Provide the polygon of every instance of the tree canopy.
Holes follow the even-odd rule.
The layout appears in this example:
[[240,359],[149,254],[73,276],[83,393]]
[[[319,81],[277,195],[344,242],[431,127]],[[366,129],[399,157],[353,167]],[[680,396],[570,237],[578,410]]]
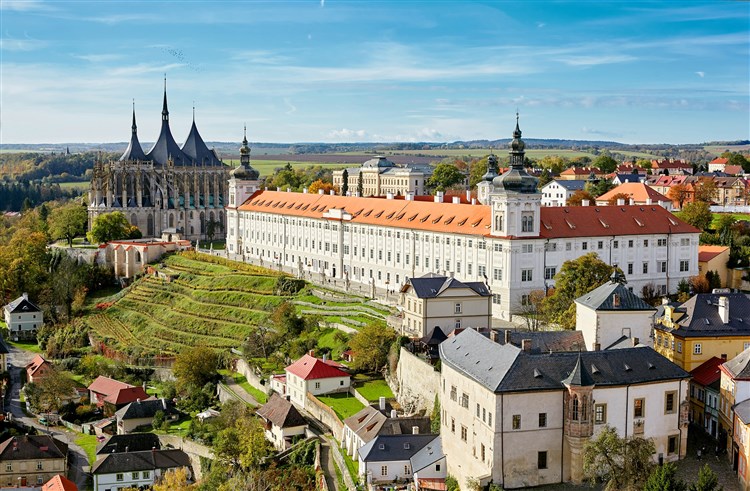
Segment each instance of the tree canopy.
[[[72,202],[54,209],[49,217],[49,234],[53,240],[64,239],[67,241],[69,247],[72,247],[73,239],[78,236],[85,234],[87,225],[88,215],[86,207],[74,202]],[[44,208],[40,208],[40,220],[42,213],[42,209],[47,210],[44,204]]]
[[582,202],[587,199],[592,205],[595,201],[594,197],[588,191],[584,190],[576,190],[567,201],[567,206],[582,206]]
[[701,230],[707,230],[711,225],[713,217],[708,203],[701,201],[695,201],[697,202],[687,203],[677,215],[681,219],[691,225]]
[[95,243],[101,243],[128,238],[139,238],[141,235],[137,227],[132,227],[125,216],[122,212],[117,211],[115,212],[107,213],[100,215],[95,218],[91,228],[87,235],[90,242]]
[[350,348],[354,353],[354,357],[353,369],[361,371],[376,372],[386,365],[388,353],[391,345],[396,339],[396,334],[392,329],[385,327],[380,327],[372,324],[363,327],[358,332],[351,340],[350,344]]
[[428,181],[428,185],[438,191],[443,191],[455,185],[463,182],[465,178],[464,174],[455,166],[448,163],[441,163],[436,166],[431,177]]
[[609,155],[604,154],[599,156],[593,161],[592,165],[600,170],[605,173],[610,173],[615,171],[618,165],[617,161]]
[[213,350],[204,346],[197,346],[181,353],[176,357],[173,368],[174,375],[180,385],[192,385],[198,387],[202,387],[207,383],[215,380],[218,367],[218,354]]
[[592,481],[600,480],[606,483],[605,490],[641,490],[653,467],[652,455],[657,451],[652,440],[640,438],[620,438],[614,428],[606,426],[595,439],[591,439],[584,448],[584,474],[586,478]]

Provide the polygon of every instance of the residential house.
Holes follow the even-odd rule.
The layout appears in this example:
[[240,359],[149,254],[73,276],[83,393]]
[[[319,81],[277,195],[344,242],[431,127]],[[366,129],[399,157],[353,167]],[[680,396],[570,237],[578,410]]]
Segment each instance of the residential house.
[[737,176],[727,176],[725,177],[716,177],[712,179],[716,182],[717,192],[715,197],[715,201],[718,205],[725,206],[747,206],[750,202],[750,180]]
[[742,491],[750,491],[750,472],[748,468],[750,461],[750,399],[741,402],[733,406],[733,423],[731,449],[730,455],[733,470],[736,474]]
[[0,485],[15,486],[26,486],[41,485],[58,474],[67,472],[68,456],[68,446],[63,442],[48,435],[26,435],[10,437],[0,444]]
[[721,172],[731,176],[741,175],[743,171],[742,167],[738,165],[730,165],[728,158],[717,157],[708,164],[708,172]]
[[171,420],[177,419],[178,414],[173,402],[163,399],[152,399],[133,402],[116,411],[115,415],[117,424],[117,434],[120,435],[130,433],[138,428],[152,425],[154,417],[158,411],[164,412],[166,419]]
[[390,407],[383,396],[377,404],[369,405],[350,417],[344,420],[344,429],[341,444],[348,455],[355,459],[359,449],[379,435],[418,434],[430,433],[430,419],[426,417],[398,417],[397,412]]
[[439,275],[430,273],[420,277],[408,278],[400,291],[399,305],[403,313],[401,333],[412,338],[423,338],[434,328],[439,328],[446,334],[463,327],[482,328],[492,327],[492,298],[488,286],[481,281],[473,282],[462,282],[451,276]]
[[40,307],[29,300],[27,292],[4,306],[4,319],[9,332],[10,338],[15,341],[22,339],[34,339],[38,330],[43,324],[43,313]]
[[62,474],[57,474],[48,481],[42,485],[41,491],[78,491],[77,485]]
[[681,185],[685,185],[685,195],[681,204],[678,200],[672,199],[672,205],[674,209],[679,209],[686,204],[694,201],[694,189],[691,183],[694,179],[690,176],[686,175],[655,175],[647,178],[646,183],[650,188],[671,199],[670,191],[673,186]]
[[209,408],[197,414],[196,413],[196,417],[200,422],[204,422],[218,418],[222,414],[217,409]]
[[466,330],[439,345],[442,363],[440,387],[442,447],[447,459],[448,473],[456,477],[463,489],[470,478],[476,478],[482,486],[490,482],[508,489],[583,480],[583,447],[606,426],[614,428],[620,436],[637,436],[653,439],[656,451],[654,460],[673,461],[685,456],[687,441],[687,395],[689,374],[648,347],[628,348],[590,352],[569,352],[534,354],[509,344],[499,344],[472,330]]
[[91,468],[91,473],[93,477],[94,491],[115,491],[128,488],[148,489],[166,472],[170,470],[184,468],[188,470],[188,476],[192,476],[190,458],[184,451],[176,449],[155,449],[143,451],[132,451],[113,453],[99,456]]
[[161,449],[161,443],[157,435],[153,433],[131,433],[133,434],[112,435],[106,440],[97,445],[96,451],[96,455],[103,455],[112,453],[135,452],[157,449]]
[[651,159],[652,168],[651,169],[653,174],[660,175],[693,175],[693,166],[686,161],[677,159]]
[[[534,331],[518,328],[520,329],[505,329],[499,330],[493,329],[488,334],[490,339],[500,344],[509,344],[528,352],[537,354],[541,353],[562,352],[577,352],[586,350],[584,337],[580,331]],[[479,331],[481,334],[485,335],[483,331]],[[454,332],[454,336],[460,333]]]
[[319,395],[342,392],[348,392],[351,382],[350,374],[342,370],[340,364],[327,359],[319,359],[308,353],[290,365],[285,368],[287,382],[286,386],[291,402],[305,409],[308,392],[314,395]]
[[656,317],[654,347],[658,352],[686,370],[691,371],[712,357],[730,359],[750,347],[750,299],[747,295],[739,293],[718,293],[697,294],[679,306],[665,305],[663,317]]
[[358,455],[359,465],[359,474],[368,484],[405,483],[413,479],[411,460],[416,454],[426,446],[434,443],[441,436],[432,434],[407,434],[405,435],[383,435],[377,436],[368,443],[359,449]]
[[547,207],[560,207],[567,206],[568,201],[575,192],[584,189],[588,181],[580,179],[574,180],[565,180],[561,179],[551,181],[541,188],[542,198],[541,205]]
[[8,367],[8,360],[7,355],[10,353],[4,339],[0,334],[0,372],[6,370],[6,367]]
[[602,171],[594,167],[571,167],[559,173],[560,175],[557,180],[569,181],[574,180],[591,180],[600,178],[604,175]]
[[103,376],[98,376],[88,387],[91,403],[103,409],[105,416],[112,416],[119,409],[132,402],[149,399],[149,396],[141,386],[135,386]]
[[445,480],[447,473],[446,459],[442,449],[441,438],[437,438],[426,445],[410,458],[410,462],[414,485],[416,491],[431,490],[441,491],[446,489],[445,484]]
[[616,186],[629,182],[632,183],[637,183],[645,181],[647,175],[644,169],[644,173],[616,173],[612,179],[612,183]]
[[626,203],[633,205],[646,206],[658,205],[668,210],[672,210],[672,200],[666,196],[654,190],[643,182],[626,182],[612,189],[606,193],[596,198],[596,205],[603,206],[607,204],[612,200],[620,195],[625,195],[624,201],[618,204],[623,205]]
[[690,420],[702,428],[714,439],[718,439],[719,431],[719,409],[721,372],[719,367],[727,360],[716,357],[712,357],[690,372],[692,377],[690,384]]
[[292,404],[283,397],[275,393],[273,393],[267,403],[262,406],[257,410],[256,414],[264,421],[265,435],[268,440],[272,442],[275,448],[280,451],[290,448],[294,442],[294,437],[304,438],[307,427],[307,421]]
[[270,378],[270,387],[272,391],[274,391],[283,396],[286,396],[286,374],[273,374]]
[[26,379],[27,383],[33,383],[44,377],[47,372],[54,369],[53,365],[48,361],[44,359],[41,355],[37,354],[25,368],[26,372]]
[[721,281],[721,287],[730,287],[731,279],[730,269],[726,266],[729,260],[730,250],[730,246],[712,245],[699,245],[698,251],[699,273],[704,276],[709,271],[717,272]]
[[[609,281],[575,300],[576,310],[576,330],[582,332],[586,347],[590,351],[595,351],[601,349],[608,349],[628,340],[633,340],[630,345],[642,343],[649,346],[653,346],[652,337],[652,329],[656,308],[648,304],[628,288],[625,284],[624,276],[616,271]],[[632,262],[626,266],[632,268]],[[641,266],[647,268],[648,264]]]
[[[750,346],[738,355],[720,365],[721,377],[719,399],[719,444],[722,449],[726,449],[730,458],[735,462],[735,470],[738,457],[738,446],[741,442],[739,437],[736,433],[736,407],[750,399]],[[743,443],[743,447],[747,450],[748,446]]]

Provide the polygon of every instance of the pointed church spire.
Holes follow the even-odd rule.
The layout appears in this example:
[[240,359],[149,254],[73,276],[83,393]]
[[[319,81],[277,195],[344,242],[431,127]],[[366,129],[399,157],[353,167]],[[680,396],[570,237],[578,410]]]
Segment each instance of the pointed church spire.
[[193,125],[195,122],[195,101],[193,101],[192,112],[192,119]]
[[136,117],[135,112],[135,103],[133,98],[132,105],[132,125],[131,127],[133,135],[137,133]]
[[578,386],[587,387],[595,385],[592,377],[585,368],[582,359],[581,353],[579,352],[575,366],[568,376],[561,382],[569,387],[572,386]]
[[169,113],[167,103],[167,96],[166,77],[166,73],[164,76],[164,92],[163,101],[162,120],[164,121],[168,121],[169,119]]

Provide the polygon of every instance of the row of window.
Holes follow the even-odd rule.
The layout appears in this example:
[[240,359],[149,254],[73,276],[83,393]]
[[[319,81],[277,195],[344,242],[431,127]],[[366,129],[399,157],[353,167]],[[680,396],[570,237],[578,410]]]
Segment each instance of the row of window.
[[[150,471],[143,471],[141,472],[135,471],[130,473],[131,475],[131,480],[150,479]],[[124,473],[116,473],[116,482],[120,482],[124,481]]]

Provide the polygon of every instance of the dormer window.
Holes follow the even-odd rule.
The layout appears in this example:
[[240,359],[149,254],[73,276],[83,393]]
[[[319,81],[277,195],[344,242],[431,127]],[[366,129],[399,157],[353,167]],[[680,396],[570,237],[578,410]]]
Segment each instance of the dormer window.
[[613,297],[613,305],[615,308],[619,308],[621,306],[621,302],[620,295],[618,294],[614,294]]

